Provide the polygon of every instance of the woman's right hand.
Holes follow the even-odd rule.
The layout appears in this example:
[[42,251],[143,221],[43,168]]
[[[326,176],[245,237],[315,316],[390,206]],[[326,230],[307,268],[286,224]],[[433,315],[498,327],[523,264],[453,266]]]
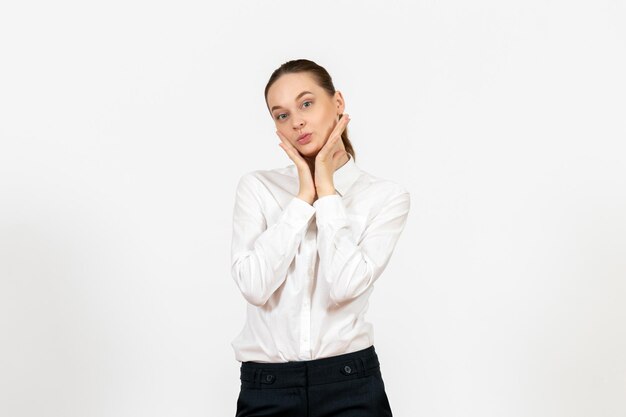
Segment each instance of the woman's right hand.
[[276,133],[279,137],[282,143],[278,144],[286,153],[289,158],[293,161],[297,169],[299,178],[299,192],[297,197],[311,204],[317,199],[317,193],[312,174],[308,164],[307,163],[296,148],[291,144],[287,138],[282,135],[278,130]]

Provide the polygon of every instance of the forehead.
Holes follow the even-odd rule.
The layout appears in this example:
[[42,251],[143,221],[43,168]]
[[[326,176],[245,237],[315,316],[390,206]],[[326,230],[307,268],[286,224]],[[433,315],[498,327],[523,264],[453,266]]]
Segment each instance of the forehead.
[[268,91],[267,99],[269,107],[277,105],[290,105],[302,91],[309,91],[315,94],[320,94],[322,90],[316,83],[312,76],[308,73],[292,73],[282,75],[279,79],[274,82]]

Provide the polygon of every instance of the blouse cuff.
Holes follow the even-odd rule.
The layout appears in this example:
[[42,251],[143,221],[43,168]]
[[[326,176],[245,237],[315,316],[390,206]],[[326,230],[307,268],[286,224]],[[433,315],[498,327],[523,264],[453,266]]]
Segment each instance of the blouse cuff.
[[315,212],[315,208],[303,200],[297,197],[293,197],[289,204],[285,208],[283,211],[281,220],[296,228],[304,227],[310,220]]
[[327,195],[317,199],[313,204],[316,212],[316,220],[318,224],[324,224],[333,223],[334,221],[347,219],[346,209],[341,196],[337,194],[330,195]]

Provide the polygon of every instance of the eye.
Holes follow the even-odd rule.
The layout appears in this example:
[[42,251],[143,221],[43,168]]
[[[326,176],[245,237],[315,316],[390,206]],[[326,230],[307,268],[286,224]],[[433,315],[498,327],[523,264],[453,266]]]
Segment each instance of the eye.
[[[284,114],[284,113],[280,113],[274,118],[277,120],[282,120],[285,119],[280,117],[286,114]],[[312,100],[308,100],[304,102],[303,103],[303,107],[311,107],[309,106],[305,106],[306,103],[314,104]]]

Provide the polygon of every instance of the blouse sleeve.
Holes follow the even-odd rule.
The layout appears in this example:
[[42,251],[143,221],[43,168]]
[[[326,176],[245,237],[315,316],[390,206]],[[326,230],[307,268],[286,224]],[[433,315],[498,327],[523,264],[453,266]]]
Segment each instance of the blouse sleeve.
[[404,190],[390,199],[367,225],[360,242],[356,242],[351,230],[342,197],[337,194],[328,195],[320,198],[314,202],[318,230],[317,241],[318,251],[322,270],[327,281],[330,285],[330,297],[337,304],[357,297],[370,288],[382,273],[389,261],[396,244],[404,228],[410,208],[410,194]]
[[260,182],[251,172],[241,177],[237,186],[234,206],[231,248],[231,274],[244,298],[250,303],[257,306],[263,305],[286,278],[288,268],[294,258],[307,226],[315,211],[314,207],[303,200],[295,197],[286,205],[277,221],[268,226],[263,214],[259,191]]

